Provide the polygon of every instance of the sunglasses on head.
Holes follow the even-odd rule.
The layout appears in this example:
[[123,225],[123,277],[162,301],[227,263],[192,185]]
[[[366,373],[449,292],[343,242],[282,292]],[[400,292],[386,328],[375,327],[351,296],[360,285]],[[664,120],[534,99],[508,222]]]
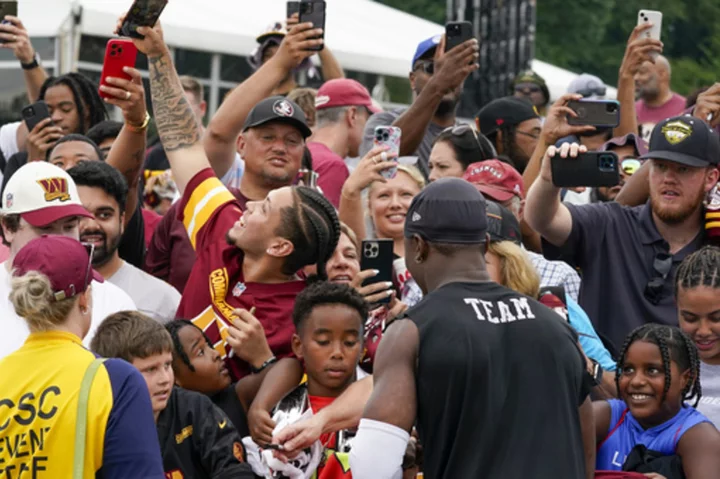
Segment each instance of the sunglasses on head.
[[656,305],[661,301],[664,288],[665,281],[672,268],[672,255],[664,252],[658,252],[653,261],[653,275],[647,284],[644,292],[644,296],[651,304]]
[[461,137],[470,132],[476,143],[480,151],[483,152],[483,148],[478,136],[478,132],[470,125],[466,124],[462,124],[447,128],[445,131],[449,131],[454,136]]
[[434,73],[434,62],[430,60],[421,60],[416,63],[414,70],[416,70],[420,69],[425,73],[429,75],[433,75]]
[[639,170],[643,163],[639,160],[634,158],[624,158],[620,163],[620,168],[623,173],[628,176],[632,175]]

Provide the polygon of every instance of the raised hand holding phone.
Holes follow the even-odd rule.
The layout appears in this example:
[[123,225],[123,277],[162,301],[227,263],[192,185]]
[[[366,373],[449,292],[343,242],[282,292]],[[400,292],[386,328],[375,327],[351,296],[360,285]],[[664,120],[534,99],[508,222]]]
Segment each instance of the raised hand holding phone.
[[28,155],[28,161],[44,161],[49,150],[53,147],[57,140],[64,136],[62,128],[53,124],[48,106],[44,101],[39,101],[22,109],[22,115],[29,133],[26,142],[26,148]]
[[154,27],[169,0],[135,0],[124,19],[119,29],[120,34],[127,37],[143,39],[144,35],[138,29],[138,27]]
[[[299,9],[299,23],[311,23],[315,29],[321,29],[320,34],[314,37],[315,39],[324,40],[325,19],[326,9],[326,2],[323,0],[304,0],[300,2]],[[323,42],[310,46],[309,49],[313,51],[321,51],[324,47],[324,43]]]

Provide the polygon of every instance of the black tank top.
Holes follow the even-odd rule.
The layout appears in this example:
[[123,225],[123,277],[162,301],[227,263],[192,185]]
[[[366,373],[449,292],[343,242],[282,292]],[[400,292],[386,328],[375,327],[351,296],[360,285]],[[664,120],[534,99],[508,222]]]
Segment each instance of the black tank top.
[[578,408],[588,394],[583,379],[585,363],[571,328],[554,312],[534,300],[496,284],[497,283],[450,283],[426,296],[423,301],[407,312],[407,317],[417,325],[419,332],[419,346],[416,379],[418,408],[417,425],[424,451],[424,476],[435,479],[515,479],[583,479],[585,475],[583,447]]

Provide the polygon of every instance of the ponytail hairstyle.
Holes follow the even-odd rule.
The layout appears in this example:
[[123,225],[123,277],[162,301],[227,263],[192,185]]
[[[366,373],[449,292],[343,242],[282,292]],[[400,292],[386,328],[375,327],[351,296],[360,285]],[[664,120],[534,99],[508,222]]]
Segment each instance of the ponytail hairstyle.
[[25,319],[31,332],[40,332],[50,330],[64,323],[77,301],[77,296],[57,301],[54,296],[52,285],[48,277],[38,271],[30,271],[21,276],[13,276],[11,280],[11,290],[9,298],[19,316]]
[[340,224],[336,211],[330,202],[319,192],[310,188],[301,186],[292,188],[293,205],[282,210],[281,215],[282,220],[276,234],[290,241],[293,245],[293,251],[286,259],[282,269],[283,274],[292,275],[298,272],[305,266],[315,264],[317,268],[317,274],[320,279],[327,279],[326,264],[336,249],[340,234]]

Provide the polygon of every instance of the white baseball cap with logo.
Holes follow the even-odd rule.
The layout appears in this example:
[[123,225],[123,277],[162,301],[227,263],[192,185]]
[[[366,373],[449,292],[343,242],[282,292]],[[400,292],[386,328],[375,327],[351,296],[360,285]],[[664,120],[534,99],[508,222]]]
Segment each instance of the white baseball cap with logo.
[[2,199],[2,215],[18,214],[30,224],[36,227],[46,226],[60,219],[76,216],[93,217],[83,206],[74,181],[63,169],[43,161],[35,161],[27,164],[18,169],[8,181]]

